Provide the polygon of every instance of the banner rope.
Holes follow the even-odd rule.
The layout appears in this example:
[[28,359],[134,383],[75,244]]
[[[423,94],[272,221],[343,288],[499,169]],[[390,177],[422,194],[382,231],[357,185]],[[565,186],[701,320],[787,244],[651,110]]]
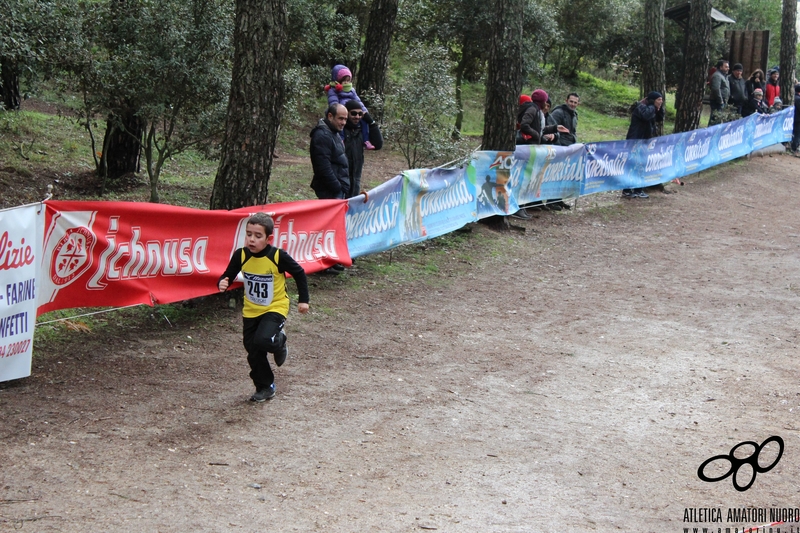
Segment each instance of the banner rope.
[[127,306],[111,308],[112,309],[106,309],[94,312],[77,315],[56,319],[51,320],[43,322],[37,322],[36,326],[43,325],[75,319],[119,310],[125,309],[142,305],[145,305],[138,303],[136,304],[132,304]]

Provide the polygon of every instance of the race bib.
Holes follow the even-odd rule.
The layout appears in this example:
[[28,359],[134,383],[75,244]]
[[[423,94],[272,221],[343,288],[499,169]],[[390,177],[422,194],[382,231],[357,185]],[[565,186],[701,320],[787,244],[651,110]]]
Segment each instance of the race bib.
[[247,273],[243,273],[246,295],[248,299],[255,304],[262,306],[268,306],[272,303],[274,291],[272,274],[262,275]]

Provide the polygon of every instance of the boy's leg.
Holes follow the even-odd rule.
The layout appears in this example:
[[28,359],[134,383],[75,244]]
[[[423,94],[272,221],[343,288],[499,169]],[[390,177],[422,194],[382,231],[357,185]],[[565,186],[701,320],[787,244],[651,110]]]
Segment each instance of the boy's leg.
[[274,382],[274,376],[268,360],[268,353],[280,350],[283,346],[285,339],[281,332],[285,322],[285,317],[277,313],[267,313],[258,317],[244,319],[243,338],[244,346],[248,353],[247,359],[251,369],[250,375],[257,390],[261,390],[270,387]]

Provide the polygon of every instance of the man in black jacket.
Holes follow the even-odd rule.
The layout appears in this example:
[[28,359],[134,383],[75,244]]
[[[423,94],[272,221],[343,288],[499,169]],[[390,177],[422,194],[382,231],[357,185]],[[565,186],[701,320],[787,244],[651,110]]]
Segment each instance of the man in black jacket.
[[357,196],[361,190],[361,179],[364,160],[365,145],[362,134],[361,121],[366,121],[369,125],[369,142],[373,145],[375,150],[381,149],[383,144],[383,137],[377,124],[368,113],[364,113],[360,103],[355,100],[349,100],[345,105],[348,112],[348,118],[343,130],[346,157],[348,161],[350,188],[347,198]]
[[570,133],[560,133],[557,144],[564,146],[568,146],[577,143],[577,129],[578,117],[577,108],[580,102],[578,94],[573,92],[568,95],[565,103],[555,108],[551,114],[556,123],[566,127]]
[[314,175],[310,186],[315,192],[319,199],[344,199],[348,197],[350,190],[350,180],[347,157],[345,153],[345,146],[340,134],[347,121],[347,110],[344,105],[336,103],[331,105],[326,112],[326,118],[321,119],[316,127],[311,131],[310,154]]

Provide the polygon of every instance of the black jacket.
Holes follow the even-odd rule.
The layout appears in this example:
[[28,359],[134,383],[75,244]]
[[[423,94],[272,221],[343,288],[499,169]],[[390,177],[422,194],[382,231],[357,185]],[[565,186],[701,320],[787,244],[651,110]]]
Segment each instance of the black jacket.
[[319,199],[345,199],[350,191],[350,181],[347,158],[343,140],[326,119],[320,119],[318,125],[311,131],[310,154],[314,175],[310,186],[315,192]]
[[544,115],[537,104],[534,102],[523,111],[519,121],[520,123],[520,132],[531,138],[520,144],[542,144],[542,136],[546,134],[557,133],[557,125],[547,126],[544,122]]
[[664,118],[664,106],[662,105],[660,109],[656,109],[654,104],[648,100],[646,101],[637,103],[632,113],[630,126],[627,134],[626,139],[649,139],[657,135],[657,122],[663,122]]
[[[361,179],[364,161],[364,146],[361,125],[354,126],[348,121],[343,131],[344,137],[345,151],[348,162],[350,184],[350,188],[347,195],[348,198],[359,195],[361,186]],[[377,123],[373,121],[369,126],[369,140],[377,151],[383,147],[383,138]]]
[[732,74],[728,76],[728,80],[730,88],[730,92],[729,103],[730,103],[737,107],[741,107],[748,100],[749,96],[747,92],[746,85],[747,80],[741,77],[737,80]]
[[751,96],[744,104],[742,110],[742,116],[745,117],[749,116],[755,113],[764,114],[769,113],[768,107],[763,99],[759,100]]
[[559,125],[565,126],[571,133],[559,133],[557,145],[566,146],[577,143],[577,135],[576,135],[578,119],[578,114],[576,110],[574,112],[567,104],[563,104],[556,107],[551,114],[554,121]]

